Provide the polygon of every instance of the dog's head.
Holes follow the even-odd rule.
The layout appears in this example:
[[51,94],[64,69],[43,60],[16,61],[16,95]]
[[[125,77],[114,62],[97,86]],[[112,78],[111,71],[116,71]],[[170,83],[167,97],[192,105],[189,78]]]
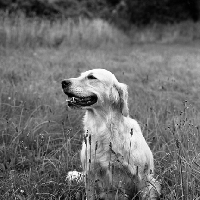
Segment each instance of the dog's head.
[[84,72],[77,78],[73,78],[67,79],[62,81],[62,87],[64,92],[68,97],[67,102],[68,100],[68,106],[74,108],[80,108],[89,109],[102,108],[107,109],[105,108],[111,107],[120,111],[124,116],[128,116],[128,102],[127,104],[128,96],[127,85],[118,82],[115,76],[110,72],[104,69],[95,69]]

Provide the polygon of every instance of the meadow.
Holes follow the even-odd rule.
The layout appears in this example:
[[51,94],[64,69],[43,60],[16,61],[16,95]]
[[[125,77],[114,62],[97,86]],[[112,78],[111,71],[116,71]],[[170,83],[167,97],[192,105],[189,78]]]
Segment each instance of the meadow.
[[66,180],[67,172],[74,170],[81,171],[79,152],[83,138],[81,121],[84,113],[82,111],[70,110],[66,107],[65,97],[61,87],[61,80],[65,78],[76,77],[83,71],[95,68],[105,68],[114,73],[120,82],[126,83],[129,87],[129,101],[130,115],[140,123],[144,135],[153,152],[155,160],[155,175],[162,183],[162,199],[177,200],[198,200],[200,196],[200,81],[200,46],[197,39],[200,25],[188,22],[177,25],[165,26],[158,25],[142,29],[133,27],[133,31],[126,35],[114,27],[99,19],[91,21],[82,19],[55,22],[51,22],[38,19],[30,20],[23,17],[10,18],[6,17],[0,19],[0,199],[11,200],[17,199],[21,200],[44,199],[81,199],[84,193],[83,183],[74,182],[70,183]]

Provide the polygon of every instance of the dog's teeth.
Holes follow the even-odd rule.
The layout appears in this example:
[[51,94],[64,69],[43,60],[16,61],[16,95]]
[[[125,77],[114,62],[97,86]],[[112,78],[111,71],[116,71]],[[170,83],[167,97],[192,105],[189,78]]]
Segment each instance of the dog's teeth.
[[74,102],[75,102],[75,97],[72,97],[71,101]]
[[76,102],[75,99],[75,97],[73,97],[69,99],[66,99],[66,102]]

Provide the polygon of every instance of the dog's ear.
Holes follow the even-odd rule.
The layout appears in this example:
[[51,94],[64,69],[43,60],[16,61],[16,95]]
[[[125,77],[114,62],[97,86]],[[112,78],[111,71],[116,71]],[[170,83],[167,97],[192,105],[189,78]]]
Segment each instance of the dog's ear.
[[123,115],[126,117],[129,115],[128,102],[128,89],[127,85],[122,83],[118,83],[117,85],[117,89],[119,93],[120,101],[120,107]]
[[118,83],[120,82],[116,81],[111,89],[111,91],[112,97],[117,104],[118,104],[121,111],[124,116],[127,117],[129,115],[128,102],[128,90],[127,85],[123,83]]

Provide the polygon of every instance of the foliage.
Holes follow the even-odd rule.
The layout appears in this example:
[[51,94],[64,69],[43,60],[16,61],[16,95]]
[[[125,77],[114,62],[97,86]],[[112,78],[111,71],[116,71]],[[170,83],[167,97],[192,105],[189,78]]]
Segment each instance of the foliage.
[[67,18],[76,18],[81,17],[94,18],[99,17],[113,22],[121,27],[125,28],[129,27],[125,24],[132,24],[141,25],[158,22],[159,23],[171,23],[178,22],[191,19],[195,22],[199,20],[200,4],[198,0],[155,0],[150,1],[146,0],[138,1],[140,0],[99,0],[95,1],[91,0],[8,0],[0,0],[0,9],[7,12],[7,13],[16,15],[16,13],[20,12],[24,13],[27,17],[38,17],[47,18],[53,20],[58,18],[62,19]]

